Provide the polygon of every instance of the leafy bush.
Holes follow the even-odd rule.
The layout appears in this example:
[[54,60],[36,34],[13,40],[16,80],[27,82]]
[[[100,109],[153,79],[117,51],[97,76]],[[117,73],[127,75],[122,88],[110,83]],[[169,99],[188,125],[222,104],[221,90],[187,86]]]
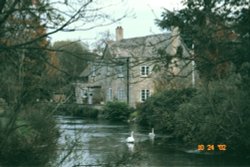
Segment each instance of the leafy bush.
[[223,143],[227,144],[229,149],[236,151],[249,152],[250,144],[250,133],[249,135],[250,127],[250,115],[249,111],[250,107],[249,98],[250,100],[249,94],[244,90],[238,88],[237,85],[241,84],[240,78],[234,75],[226,80],[219,81],[215,81],[210,83],[207,88],[201,89],[199,91],[190,101],[185,103],[180,106],[180,110],[175,115],[176,124],[175,131],[175,135],[180,138],[184,141],[188,143],[202,143],[207,144],[211,143],[216,144]]
[[153,127],[160,130],[171,132],[174,130],[175,124],[174,115],[175,117],[175,112],[177,112],[179,106],[183,103],[190,100],[193,95],[195,91],[194,89],[189,88],[187,89],[183,89],[177,90],[179,89],[168,90],[158,93],[152,96],[139,106],[139,115],[138,120],[141,125]]
[[116,121],[127,121],[129,117],[132,110],[126,103],[122,102],[114,101],[116,102],[108,102],[104,108],[104,113],[105,117],[109,120]]
[[86,106],[78,108],[73,115],[76,116],[80,116],[90,118],[97,118],[99,113],[99,110],[98,109],[92,108],[88,106]]
[[62,115],[66,115],[75,116],[91,118],[97,118],[99,113],[99,110],[95,108],[91,107],[87,105],[71,104],[67,104],[63,105],[63,103],[57,110],[57,114]]
[[[40,106],[32,106],[34,107],[24,108],[23,112],[18,115],[16,123],[13,128],[13,129],[8,136],[8,139],[6,140],[6,133],[4,133],[6,127],[2,126],[0,130],[1,149],[0,150],[0,159],[1,163],[13,165],[43,165],[50,161],[54,157],[56,149],[57,144],[57,140],[59,136],[58,130],[56,127],[56,123],[53,118],[50,114],[46,109],[46,107]],[[1,142],[5,141],[4,143]]]

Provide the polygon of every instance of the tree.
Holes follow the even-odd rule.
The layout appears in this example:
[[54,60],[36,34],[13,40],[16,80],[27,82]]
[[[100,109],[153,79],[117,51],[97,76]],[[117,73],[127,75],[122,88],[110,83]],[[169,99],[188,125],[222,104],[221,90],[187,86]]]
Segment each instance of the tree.
[[96,56],[88,50],[87,46],[80,42],[70,41],[58,41],[54,43],[53,48],[54,49],[59,60],[59,68],[66,72],[64,74],[65,77],[66,73],[72,78],[78,77],[80,74],[86,67],[88,63],[89,62],[94,60],[94,56]]
[[86,68],[88,64],[94,60],[96,56],[96,54],[90,52],[85,44],[82,43],[78,41],[56,41],[52,47],[52,50],[54,50],[55,56],[58,62],[58,69],[61,69],[50,79],[51,83],[54,83],[53,90],[54,92],[61,93],[68,95],[72,94],[73,91],[74,93],[74,86],[72,85],[79,77],[82,71]]
[[112,41],[114,39],[114,35],[109,32],[111,31],[106,30],[108,31],[101,32],[101,33],[97,35],[97,39],[98,39],[93,45],[94,49],[95,48],[94,52],[100,54],[102,54],[103,53],[108,42]]
[[172,26],[179,27],[180,29],[182,38],[189,47],[190,49],[193,43],[194,45],[194,58],[201,77],[206,80],[210,80],[222,78],[228,74],[232,68],[232,64],[238,71],[244,62],[249,62],[249,51],[245,49],[249,47],[249,28],[248,24],[249,18],[249,1],[245,0],[236,1],[236,0],[221,1],[211,0],[212,1],[204,0],[200,1],[196,0],[186,0],[184,2],[185,8],[179,11],[169,12],[171,11],[166,10],[162,14],[162,20],[157,21],[158,25],[164,29],[168,29]]
[[50,110],[47,106],[36,104],[40,99],[45,100],[50,97],[50,89],[48,86],[48,72],[53,73],[48,67],[49,66],[59,70],[56,66],[56,61],[51,62],[55,53],[51,49],[48,37],[52,34],[60,31],[87,30],[95,27],[107,25],[119,20],[119,18],[115,19],[106,15],[101,12],[103,8],[99,6],[96,1],[88,0],[81,0],[75,1],[71,0],[65,1],[35,0],[2,0],[0,4],[0,76],[1,74],[0,98],[4,99],[7,103],[4,115],[0,119],[1,123],[0,130],[0,160],[8,163],[12,163],[13,157],[19,157],[15,159],[16,164],[29,163],[26,159],[33,160],[38,160],[37,163],[44,163],[51,157],[41,158],[47,153],[46,150],[50,150],[56,145],[57,133],[52,116],[53,112],[45,112]]
[[[46,32],[45,28],[41,22],[40,18],[43,12],[38,10],[40,6],[30,1],[21,2],[17,1],[3,1],[1,9],[2,17],[0,21],[1,31],[0,51],[1,65],[1,97],[7,102],[8,106],[5,110],[5,114],[1,120],[1,131],[0,136],[1,140],[0,145],[0,160],[4,163],[11,163],[15,164],[22,163],[30,163],[37,159],[37,163],[46,163],[54,151],[48,151],[56,146],[57,132],[54,122],[51,118],[46,118],[48,115],[45,108],[34,104],[37,98],[46,98],[47,93],[42,81],[46,73],[45,69],[46,69],[45,63],[41,63],[41,61],[47,61],[49,55],[47,51],[42,49],[48,45],[46,38],[36,38],[39,36],[43,36]],[[49,126],[42,128],[38,128],[37,124],[45,124]],[[21,160],[27,159],[28,156],[31,161],[18,162]],[[50,156],[38,156],[44,153],[48,154]],[[30,9],[30,12],[24,12],[23,9]],[[34,113],[35,113],[41,117],[35,117]],[[36,122],[32,122],[32,120],[36,120]],[[47,137],[45,141],[45,133]],[[43,144],[44,148],[40,148]],[[12,157],[16,157],[16,159],[12,159]],[[42,113],[37,113],[42,111]]]
[[[35,42],[28,44],[29,50],[20,44],[29,41],[33,40],[39,36],[44,35],[46,32],[45,27],[41,23],[38,16],[42,13],[38,11],[35,16],[30,13],[25,14],[21,12],[20,13],[14,9],[21,9],[28,8],[33,4],[29,3],[22,3],[7,1],[4,5],[5,8],[2,9],[2,14],[8,18],[3,17],[1,21],[1,36],[2,36],[0,44],[1,44],[0,52],[2,61],[1,62],[1,73],[3,76],[2,81],[5,85],[1,87],[3,93],[6,101],[9,103],[15,103],[19,99],[15,98],[19,96],[24,96],[27,98],[22,98],[22,102],[26,102],[30,100],[28,97],[36,91],[40,91],[41,86],[42,85],[38,86],[39,80],[43,74],[45,67],[45,63],[38,63],[42,60],[47,60],[48,53],[46,53],[46,50],[40,50],[48,45],[48,41],[44,38],[38,39]],[[12,85],[12,89],[6,89],[7,85]],[[10,5],[10,10],[7,14],[8,9],[8,5]],[[39,6],[33,6],[33,10],[34,9]],[[28,27],[34,27],[32,29]],[[19,45],[19,47],[15,47]]]
[[165,10],[162,15],[162,20],[158,20],[159,27],[168,28],[172,26],[180,28],[182,38],[194,52],[192,59],[196,62],[196,67],[199,72],[205,86],[204,89],[198,89],[197,94],[188,102],[182,104],[175,116],[176,122],[175,134],[180,137],[185,141],[202,143],[219,143],[223,142],[231,146],[231,150],[241,153],[249,154],[249,138],[248,132],[250,128],[249,121],[249,103],[246,99],[250,98],[250,91],[249,87],[250,75],[250,62],[249,53],[250,31],[249,27],[250,11],[249,7],[250,5],[248,0],[223,0],[219,1],[213,0],[185,0],[185,7],[179,11],[172,12]]

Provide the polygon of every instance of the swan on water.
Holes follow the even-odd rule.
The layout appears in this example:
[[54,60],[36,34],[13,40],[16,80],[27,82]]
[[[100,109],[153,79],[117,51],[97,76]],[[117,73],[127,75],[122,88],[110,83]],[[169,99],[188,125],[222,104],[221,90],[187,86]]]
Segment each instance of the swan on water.
[[134,134],[133,130],[131,133],[131,136],[126,139],[126,142],[129,143],[134,143],[135,142],[133,134]]
[[152,132],[149,133],[149,137],[152,139],[154,139],[155,135],[154,130],[154,128],[152,128]]

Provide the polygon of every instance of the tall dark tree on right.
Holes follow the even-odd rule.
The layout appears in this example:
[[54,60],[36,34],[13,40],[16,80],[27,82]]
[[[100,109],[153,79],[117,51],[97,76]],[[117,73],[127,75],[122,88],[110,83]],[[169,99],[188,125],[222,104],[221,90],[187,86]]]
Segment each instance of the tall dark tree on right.
[[195,53],[194,58],[196,62],[197,68],[200,73],[200,75],[205,81],[209,81],[225,77],[231,70],[236,69],[237,73],[245,65],[250,62],[249,52],[250,40],[250,30],[249,26],[250,20],[250,11],[249,7],[250,5],[248,0],[183,0],[184,8],[178,11],[173,12],[166,10],[162,14],[162,19],[157,21],[158,25],[164,29],[169,29],[173,26],[179,26],[183,41],[191,48],[193,43]]
[[[164,29],[169,29],[172,27],[179,27],[182,40],[186,43],[187,46],[194,51],[190,59],[195,61],[196,69],[199,73],[202,83],[195,96],[191,98],[189,102],[182,104],[175,116],[174,134],[185,142],[194,143],[223,143],[227,144],[229,150],[242,154],[245,153],[249,158],[250,146],[250,105],[249,101],[250,97],[250,90],[249,86],[250,80],[250,9],[250,4],[249,0],[183,0],[184,8],[178,11],[173,12],[166,10],[162,13],[162,19],[157,21],[158,25]],[[164,59],[168,60],[168,55],[161,55]]]

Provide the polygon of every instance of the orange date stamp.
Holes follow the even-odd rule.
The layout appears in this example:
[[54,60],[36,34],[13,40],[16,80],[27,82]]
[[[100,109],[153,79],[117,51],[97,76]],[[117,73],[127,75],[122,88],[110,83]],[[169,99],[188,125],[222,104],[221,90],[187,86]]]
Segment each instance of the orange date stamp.
[[198,144],[197,146],[197,150],[202,151],[216,151],[214,150],[222,151],[226,151],[227,149],[227,145],[225,144],[216,144],[218,145],[210,144],[205,145],[203,144]]

